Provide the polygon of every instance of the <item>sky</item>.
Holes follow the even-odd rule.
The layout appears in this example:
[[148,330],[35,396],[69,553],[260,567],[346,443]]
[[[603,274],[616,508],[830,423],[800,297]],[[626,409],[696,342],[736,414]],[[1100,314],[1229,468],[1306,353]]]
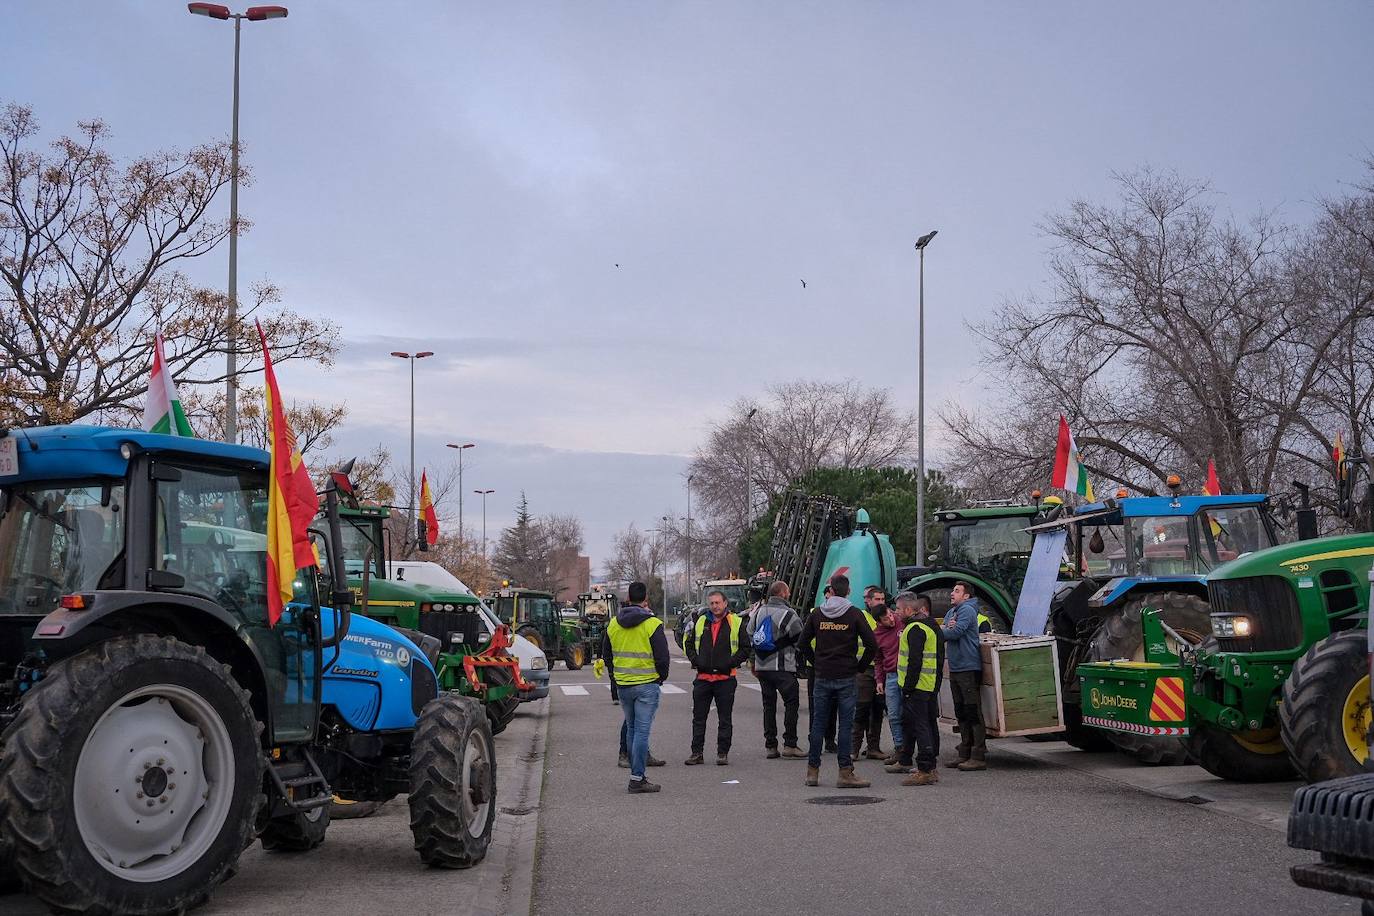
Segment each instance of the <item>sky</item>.
[[[971,327],[1005,301],[1045,291],[1049,245],[1040,225],[1075,197],[1113,200],[1112,175],[1149,165],[1212,182],[1221,207],[1241,220],[1262,209],[1300,225],[1320,200],[1358,179],[1374,147],[1374,6],[1366,2],[947,3],[669,2],[492,3],[422,0],[394,3],[292,2],[288,19],[243,24],[241,136],[253,183],[241,190],[240,288],[271,280],[291,309],[338,323],[343,347],[332,369],[287,363],[278,372],[287,397],[346,403],[350,414],[332,451],[363,454],[383,442],[404,465],[409,431],[408,369],[389,350],[434,350],[417,368],[417,464],[437,469],[453,462],[445,442],[476,442],[465,461],[464,489],[489,488],[488,537],[510,523],[522,489],[533,512],[578,514],[597,570],[619,529],[685,513],[684,467],[729,404],[795,378],[851,379],[890,389],[899,406],[916,407],[917,235],[939,229],[926,254],[927,411],[949,400],[995,408],[1006,378],[982,360]],[[119,157],[228,138],[233,25],[187,14],[184,3],[6,0],[0,30],[0,101],[32,105],[50,139],[91,117],[106,121]],[[198,283],[226,284],[225,246],[189,266]],[[480,528],[480,500],[468,496],[466,525]],[[938,467],[942,434],[931,425],[928,456]]]

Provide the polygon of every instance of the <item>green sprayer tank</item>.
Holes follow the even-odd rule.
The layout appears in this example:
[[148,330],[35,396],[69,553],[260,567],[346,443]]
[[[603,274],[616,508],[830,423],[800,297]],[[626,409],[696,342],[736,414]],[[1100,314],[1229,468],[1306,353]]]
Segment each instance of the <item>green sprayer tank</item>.
[[872,531],[867,510],[859,509],[856,517],[857,527],[852,535],[832,542],[827,552],[823,572],[812,607],[818,607],[824,600],[823,590],[835,574],[842,574],[848,577],[851,586],[850,599],[852,604],[861,608],[864,590],[871,585],[882,586],[889,595],[895,594],[897,585],[895,554],[887,535]]

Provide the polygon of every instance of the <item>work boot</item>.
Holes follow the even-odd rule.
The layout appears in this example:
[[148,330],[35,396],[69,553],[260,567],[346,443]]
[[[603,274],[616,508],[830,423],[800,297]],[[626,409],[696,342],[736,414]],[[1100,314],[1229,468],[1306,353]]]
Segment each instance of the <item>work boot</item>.
[[904,765],[894,761],[884,766],[885,772],[892,774],[906,774],[912,771],[911,765]]
[[888,754],[880,748],[875,748],[870,746],[867,752],[863,755],[865,759],[876,760],[887,760]]
[[855,774],[853,766],[839,769],[839,774],[836,785],[837,788],[866,788],[871,786],[871,782],[866,780],[859,779]]
[[781,754],[776,746],[766,748],[766,759],[777,759],[781,757]]
[[899,760],[898,754],[894,752],[888,755],[882,762],[886,765],[890,765],[895,763]]
[[957,769],[961,771],[981,771],[986,770],[987,766],[985,761],[980,759],[969,759],[958,764]]
[[922,772],[918,770],[907,776],[901,783],[902,786],[922,786],[931,785],[938,781],[933,772],[930,773]]
[[630,762],[628,754],[624,753],[620,753],[618,759],[618,768],[630,768]]
[[784,745],[781,752],[782,758],[797,759],[807,758],[807,754],[798,747]]
[[723,766],[728,765],[728,753],[721,753],[717,755],[716,762],[717,766]]
[[704,756],[700,753],[694,753],[684,761],[684,765],[690,766],[697,765],[702,765],[704,762]]
[[930,778],[930,782],[933,784],[939,782],[939,775],[937,770],[932,769],[928,774]]
[[656,793],[661,790],[661,785],[652,783],[646,779],[636,780],[631,779],[628,785],[628,792],[631,794]]
[[808,766],[805,784],[806,786],[813,787],[818,786],[819,782],[819,768]]
[[968,760],[968,757],[954,757],[946,760],[943,764],[946,768],[960,768],[962,764]]
[[662,759],[654,757],[652,754],[647,754],[646,763],[648,767],[661,767],[666,765],[666,761]]

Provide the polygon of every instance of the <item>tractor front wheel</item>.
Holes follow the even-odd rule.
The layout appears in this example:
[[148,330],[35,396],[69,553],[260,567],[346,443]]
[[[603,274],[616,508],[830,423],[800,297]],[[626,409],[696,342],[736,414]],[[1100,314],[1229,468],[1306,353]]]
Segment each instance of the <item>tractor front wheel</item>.
[[544,649],[543,638],[535,627],[526,626],[519,629],[516,634],[531,642],[534,646],[542,652]]
[[[492,735],[497,735],[504,731],[514,717],[520,705],[520,696],[513,689],[509,695],[498,700],[483,703],[485,709]],[[505,668],[492,666],[483,668],[485,681],[489,689],[511,685],[514,679],[510,671]]]
[[321,845],[324,841],[331,818],[331,803],[314,808],[308,811],[278,817],[268,821],[259,837],[265,851],[302,852],[311,850]]
[[580,643],[566,645],[564,649],[564,659],[566,667],[570,671],[579,670],[585,664],[586,658],[585,647]]
[[1295,663],[1283,689],[1280,723],[1282,740],[1300,776],[1308,782],[1317,782],[1368,772],[1368,743],[1371,721],[1370,680],[1365,630],[1339,632],[1315,644]]
[[234,873],[241,853],[253,839],[262,792],[263,756],[248,693],[237,684],[229,669],[203,650],[170,638],[140,635],[107,640],[53,666],[25,696],[17,716],[5,731],[0,759],[0,830],[29,889],[57,912],[155,914],[185,911],[205,901],[216,886]]
[[430,702],[422,709],[412,742],[409,804],[414,845],[425,865],[448,868],[468,868],[482,861],[490,844],[496,810],[496,764],[493,740],[482,705],[473,699],[446,692]]
[[1213,775],[1232,781],[1252,783],[1280,781],[1293,778],[1294,770],[1276,728],[1243,733],[1233,733],[1212,725],[1204,723],[1193,726],[1189,742],[1190,752],[1199,765]]
[[[1146,607],[1159,610],[1161,620],[1185,637],[1200,640],[1211,631],[1208,603],[1200,597],[1180,592],[1158,592],[1127,599],[1119,613],[1108,614],[1094,636],[1089,655],[1090,661],[1107,661],[1123,659],[1143,661],[1145,656],[1141,614]],[[1150,737],[1112,731],[1109,737],[1120,751],[1147,765],[1179,765],[1192,762],[1186,739]]]

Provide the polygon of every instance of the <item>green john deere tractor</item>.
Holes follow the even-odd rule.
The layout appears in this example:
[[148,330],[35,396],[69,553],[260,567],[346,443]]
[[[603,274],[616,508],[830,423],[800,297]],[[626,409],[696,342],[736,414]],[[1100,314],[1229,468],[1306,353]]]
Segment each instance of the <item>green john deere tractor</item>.
[[[1210,607],[1210,634],[1203,639],[1171,631],[1154,612],[1143,615],[1145,659],[1132,665],[1109,661],[1077,668],[1083,688],[1085,721],[1100,727],[1139,734],[1165,731],[1186,736],[1193,758],[1215,776],[1242,781],[1268,781],[1299,776],[1311,783],[1367,771],[1371,705],[1366,633],[1374,534],[1363,533],[1297,541],[1245,554],[1213,570],[1206,578]],[[1352,480],[1359,468],[1351,466],[1343,479]]]
[[500,621],[544,651],[551,669],[557,660],[563,660],[568,670],[578,670],[593,657],[592,646],[580,621],[562,619],[554,595],[548,592],[505,585],[490,595],[489,603]]
[[501,629],[488,627],[480,600],[470,594],[390,578],[388,564],[390,544],[385,524],[390,514],[390,507],[363,505],[340,508],[345,569],[355,596],[355,610],[404,632],[421,632],[441,639],[441,652],[435,663],[441,688],[477,698],[484,704],[493,734],[503,731],[513,718],[519,706],[519,660],[505,651],[508,645]]
[[603,636],[610,622],[619,611],[619,602],[617,594],[613,591],[599,586],[593,586],[593,591],[578,596],[577,606],[590,657],[597,657]]

